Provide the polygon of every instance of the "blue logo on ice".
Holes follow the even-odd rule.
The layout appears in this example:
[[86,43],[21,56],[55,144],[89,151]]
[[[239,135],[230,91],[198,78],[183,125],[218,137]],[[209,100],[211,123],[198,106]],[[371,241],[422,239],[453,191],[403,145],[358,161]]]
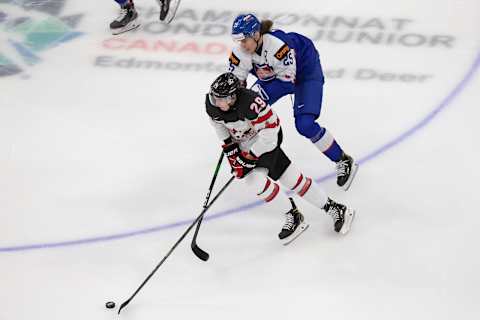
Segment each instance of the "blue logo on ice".
[[42,61],[41,54],[45,51],[71,40],[83,34],[75,29],[83,15],[79,14],[64,16],[60,16],[66,0],[0,0],[0,77],[10,76],[24,72],[29,67],[34,65]]

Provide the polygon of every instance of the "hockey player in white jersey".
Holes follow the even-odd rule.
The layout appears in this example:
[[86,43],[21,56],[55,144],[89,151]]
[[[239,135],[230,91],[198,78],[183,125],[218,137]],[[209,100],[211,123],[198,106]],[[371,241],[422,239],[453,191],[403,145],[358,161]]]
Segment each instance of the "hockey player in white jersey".
[[280,30],[272,30],[273,21],[267,20],[260,22],[253,14],[242,14],[235,18],[232,27],[232,38],[239,44],[233,47],[229,60],[228,71],[234,73],[245,85],[249,73],[253,74],[258,79],[251,88],[256,91],[271,105],[285,95],[294,94],[294,107],[295,127],[300,134],[308,139],[325,155],[336,164],[337,174],[337,185],[345,190],[349,188],[356,173],[358,166],[352,157],[346,154],[329,131],[315,122],[320,114],[322,102],[324,78],[318,53],[312,41],[304,36],[297,33],[286,33]]
[[239,79],[232,73],[223,73],[212,83],[209,94],[206,95],[206,111],[219,138],[224,143],[222,147],[236,177],[243,180],[261,199],[267,202],[275,202],[284,209],[286,221],[278,237],[286,244],[290,243],[308,227],[292,199],[287,197],[280,189],[277,180],[286,188],[292,190],[315,206],[326,211],[334,220],[334,230],[345,235],[349,230],[355,214],[354,210],[329,198],[321,188],[311,179],[294,166],[281,148],[282,138],[282,132],[279,118],[273,110],[255,91],[241,87]]

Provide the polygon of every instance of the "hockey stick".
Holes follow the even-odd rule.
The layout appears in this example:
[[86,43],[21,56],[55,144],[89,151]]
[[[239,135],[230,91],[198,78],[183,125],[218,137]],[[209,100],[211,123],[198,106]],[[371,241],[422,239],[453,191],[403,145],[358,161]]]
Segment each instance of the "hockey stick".
[[[191,244],[191,248],[195,255],[200,259],[206,262],[209,258],[209,254],[203,250],[197,245],[196,241],[197,237],[203,218],[203,216],[198,222],[196,228]],[[222,162],[224,155],[224,154],[223,150],[218,161],[211,183],[204,203],[203,208],[204,209],[207,207],[210,196],[215,182]]]
[[122,303],[117,313],[120,314],[121,310],[126,307],[137,294],[156,272],[159,268],[175,249],[179,244],[203,216],[205,213],[218,198],[227,188],[235,178],[233,175],[228,181],[215,196],[212,200],[196,219],[195,219],[173,246],[161,261],[157,265],[153,270],[136,290],[128,299]]

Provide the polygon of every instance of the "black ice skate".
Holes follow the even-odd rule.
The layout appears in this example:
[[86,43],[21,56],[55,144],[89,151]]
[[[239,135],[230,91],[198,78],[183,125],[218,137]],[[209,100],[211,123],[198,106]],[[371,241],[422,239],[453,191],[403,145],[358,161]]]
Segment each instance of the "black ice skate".
[[138,20],[138,16],[137,12],[134,7],[133,3],[129,1],[126,5],[121,8],[119,17],[110,24],[110,29],[113,35],[117,35],[131,30],[136,28],[141,25]]
[[161,10],[159,19],[167,24],[171,22],[175,16],[177,10],[181,0],[157,0]]
[[336,163],[337,179],[337,185],[346,191],[348,190],[355,176],[358,169],[358,165],[353,158],[343,152],[341,159]]
[[327,213],[327,214],[331,216],[334,222],[334,230],[339,233],[344,234],[348,233],[350,229],[355,216],[355,210],[344,205],[336,202],[330,199],[326,202],[324,209]]
[[286,221],[281,231],[278,236],[281,241],[282,241],[284,245],[288,245],[290,243],[294,240],[310,226],[304,222],[304,218],[302,214],[298,210],[292,198],[289,198],[292,205],[292,209],[285,214],[286,218]]

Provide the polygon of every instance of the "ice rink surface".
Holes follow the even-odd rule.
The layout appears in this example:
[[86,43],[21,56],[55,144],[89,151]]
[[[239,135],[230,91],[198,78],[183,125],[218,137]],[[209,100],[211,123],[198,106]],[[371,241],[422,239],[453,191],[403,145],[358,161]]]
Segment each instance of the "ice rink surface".
[[[116,319],[116,312],[104,308],[105,301],[120,303],[129,297],[166,253],[200,211],[221,148],[204,112],[204,95],[213,79],[221,72],[232,43],[228,31],[236,13],[255,11],[262,18],[272,18],[277,28],[303,33],[315,40],[327,78],[320,121],[362,165],[350,190],[345,193],[337,188],[332,178],[333,164],[295,131],[289,97],[274,105],[282,120],[285,136],[283,147],[298,166],[321,183],[331,197],[356,207],[358,214],[350,234],[342,238],[333,232],[331,219],[301,199],[296,201],[311,227],[289,247],[282,246],[276,236],[285,220],[278,208],[258,203],[255,195],[236,180],[208,213],[199,235],[199,244],[212,255],[207,263],[198,260],[189,249],[191,236],[187,237],[121,315],[121,319],[400,319],[480,319],[479,199],[477,185],[480,177],[479,124],[480,4],[477,0],[333,1],[183,1],[175,20],[169,26],[159,23],[156,2],[136,0],[143,24],[137,31],[112,37],[107,26],[118,14],[118,8],[113,1],[0,1],[0,320]],[[229,178],[229,172],[224,165],[216,190]]]

